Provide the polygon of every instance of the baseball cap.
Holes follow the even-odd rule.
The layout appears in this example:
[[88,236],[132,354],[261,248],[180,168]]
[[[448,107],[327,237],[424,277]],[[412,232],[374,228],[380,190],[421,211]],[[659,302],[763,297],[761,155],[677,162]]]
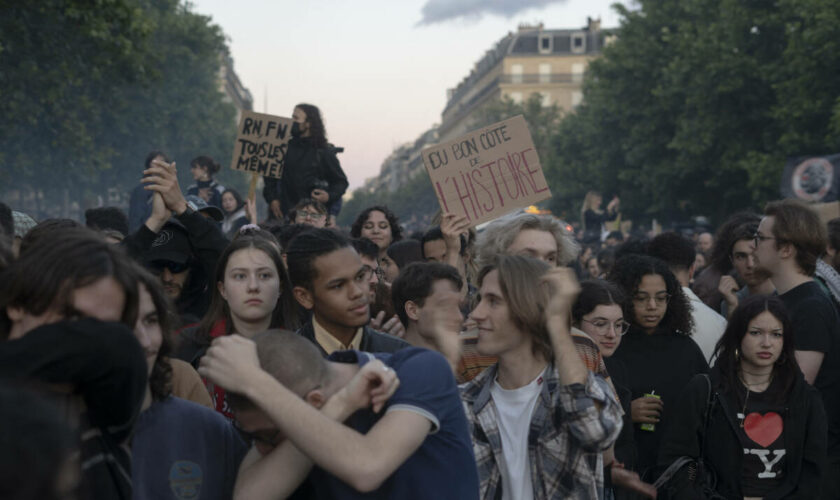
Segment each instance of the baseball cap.
[[198,196],[194,195],[189,195],[185,197],[187,202],[193,205],[196,212],[201,212],[205,213],[214,219],[215,221],[220,222],[224,220],[224,215],[220,208],[208,204],[205,200]]
[[183,265],[187,263],[192,253],[192,251],[186,231],[180,226],[170,222],[164,225],[163,229],[159,233],[144,256],[144,262],[148,264],[159,261],[172,262]]

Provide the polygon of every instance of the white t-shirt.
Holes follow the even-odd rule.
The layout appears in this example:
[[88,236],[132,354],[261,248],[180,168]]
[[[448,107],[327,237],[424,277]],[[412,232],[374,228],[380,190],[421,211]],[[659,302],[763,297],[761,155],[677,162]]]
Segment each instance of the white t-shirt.
[[694,323],[694,329],[692,337],[703,353],[707,361],[711,364],[715,346],[718,341],[722,336],[726,328],[727,324],[726,319],[702,302],[692,290],[687,287],[682,287],[683,291],[690,301],[692,308],[692,315]]
[[491,395],[497,411],[503,458],[500,468],[503,494],[502,500],[533,500],[533,489],[528,454],[528,436],[532,415],[545,378],[542,372],[538,377],[527,385],[517,389],[504,390],[495,379],[491,389]]

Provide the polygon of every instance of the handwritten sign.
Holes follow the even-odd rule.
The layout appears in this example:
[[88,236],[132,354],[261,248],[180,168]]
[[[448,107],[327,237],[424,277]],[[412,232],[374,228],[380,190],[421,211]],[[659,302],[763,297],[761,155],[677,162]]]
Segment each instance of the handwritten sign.
[[433,146],[423,151],[423,160],[443,211],[466,216],[473,226],[489,221],[516,209],[526,207],[551,196],[542,168],[524,117],[520,115],[464,135],[456,140]]
[[231,166],[233,170],[248,172],[268,177],[281,178],[283,171],[285,154],[291,137],[292,119],[247,111],[243,111],[240,121]]

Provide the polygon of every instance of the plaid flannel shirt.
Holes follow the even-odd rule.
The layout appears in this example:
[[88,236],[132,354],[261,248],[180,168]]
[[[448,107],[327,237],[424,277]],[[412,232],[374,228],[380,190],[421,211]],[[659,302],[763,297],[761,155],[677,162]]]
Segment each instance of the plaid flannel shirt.
[[[615,441],[622,427],[622,411],[606,381],[590,372],[584,384],[560,385],[556,369],[551,365],[547,373],[531,420],[528,441],[530,471],[535,500],[564,499],[589,499],[603,498],[603,470],[601,453]],[[490,393],[490,386],[496,378],[498,365],[493,365],[470,382],[460,386],[463,404],[470,428],[480,481],[480,500],[502,499],[501,466],[503,456],[497,412]]]

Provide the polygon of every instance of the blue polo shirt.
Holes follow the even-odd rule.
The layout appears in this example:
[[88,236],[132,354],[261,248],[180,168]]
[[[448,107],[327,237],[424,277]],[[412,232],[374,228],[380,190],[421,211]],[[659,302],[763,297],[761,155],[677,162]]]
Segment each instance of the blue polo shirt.
[[363,434],[367,433],[385,413],[392,411],[412,411],[429,420],[432,430],[419,448],[374,492],[360,493],[331,474],[316,466],[312,470],[307,480],[318,499],[330,499],[469,500],[478,498],[479,482],[468,426],[452,370],[445,358],[437,352],[419,348],[407,348],[392,354],[374,354],[357,351],[343,351],[334,353],[329,357],[330,361],[364,364],[376,358],[395,370],[400,382],[399,387],[379,415],[365,409],[356,413],[344,423]]

